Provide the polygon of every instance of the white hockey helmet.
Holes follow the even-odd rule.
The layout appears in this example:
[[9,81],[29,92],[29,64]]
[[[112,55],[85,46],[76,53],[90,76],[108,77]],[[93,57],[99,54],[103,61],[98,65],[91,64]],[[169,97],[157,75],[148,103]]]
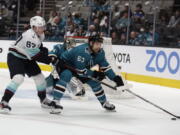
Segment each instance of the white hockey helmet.
[[40,16],[35,16],[30,19],[30,24],[31,28],[34,26],[38,27],[42,27],[46,25],[44,18]]

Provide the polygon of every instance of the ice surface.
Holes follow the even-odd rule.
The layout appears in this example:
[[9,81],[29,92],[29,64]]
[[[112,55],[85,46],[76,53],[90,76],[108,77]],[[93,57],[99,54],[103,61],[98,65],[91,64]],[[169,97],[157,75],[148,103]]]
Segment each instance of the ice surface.
[[[36,93],[35,86],[31,79],[25,79],[24,83],[18,90],[15,96],[10,103],[12,110],[10,114],[6,115],[0,114],[0,135],[56,135],[54,134],[63,135],[180,135],[180,120],[172,121],[171,116],[156,108],[137,98],[133,99],[110,99],[110,102],[115,103],[117,112],[110,112],[104,111],[96,99],[94,98],[90,100],[73,100],[67,98],[63,99],[61,103],[64,107],[62,114],[58,115],[52,115],[46,110],[41,109]],[[152,85],[132,82],[134,86],[131,90],[175,114],[180,115],[180,90],[176,89]],[[6,86],[10,81],[8,70],[0,69],[0,99],[3,93]],[[45,74],[48,75],[47,71]]]

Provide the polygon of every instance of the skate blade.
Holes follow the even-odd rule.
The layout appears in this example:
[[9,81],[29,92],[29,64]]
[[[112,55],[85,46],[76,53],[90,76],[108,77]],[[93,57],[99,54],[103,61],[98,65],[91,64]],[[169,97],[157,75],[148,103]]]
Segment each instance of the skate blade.
[[51,106],[45,105],[41,105],[42,110],[43,109],[47,109],[45,110],[51,109]]
[[51,114],[61,114],[62,110],[62,109],[53,110],[51,107],[50,115]]
[[62,113],[60,112],[58,112],[50,111],[50,114],[56,114],[57,115]]
[[115,113],[113,112],[118,112],[115,110],[106,110],[104,111],[109,113],[110,112]]

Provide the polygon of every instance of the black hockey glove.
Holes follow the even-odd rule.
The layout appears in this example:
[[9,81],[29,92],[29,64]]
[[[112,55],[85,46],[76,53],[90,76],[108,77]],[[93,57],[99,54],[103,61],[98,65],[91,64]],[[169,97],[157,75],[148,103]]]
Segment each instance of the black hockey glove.
[[118,76],[115,76],[113,80],[116,84],[117,87],[125,85],[124,84],[122,78],[123,77],[121,77],[117,75]]
[[42,63],[49,64],[50,64],[51,60],[49,56],[48,55],[48,49],[46,47],[42,47],[41,45],[40,50],[40,52],[36,55],[33,57],[31,58],[34,60]]
[[46,47],[42,47],[42,46],[39,48],[41,50],[39,51],[45,55],[48,55],[48,49]]
[[102,72],[94,71],[92,77],[96,78],[97,80],[102,81],[105,77],[105,76],[104,72]]

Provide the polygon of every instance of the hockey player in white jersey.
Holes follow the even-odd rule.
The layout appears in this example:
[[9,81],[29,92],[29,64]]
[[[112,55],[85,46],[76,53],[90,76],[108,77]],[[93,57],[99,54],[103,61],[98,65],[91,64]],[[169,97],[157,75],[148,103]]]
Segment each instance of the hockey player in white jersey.
[[42,74],[40,69],[36,61],[48,64],[52,61],[50,57],[48,55],[48,49],[42,46],[42,42],[44,39],[45,21],[42,17],[38,16],[35,16],[30,19],[30,24],[31,28],[23,33],[17,40],[9,49],[8,55],[7,58],[7,62],[9,69],[11,80],[11,81],[7,86],[5,90],[4,94],[0,103],[0,112],[8,112],[12,109],[11,108],[8,103],[15,93],[18,88],[23,82],[25,74],[26,74],[34,80],[36,86],[39,99],[42,107],[47,107],[51,104],[50,100],[46,98],[46,84],[44,75]]

